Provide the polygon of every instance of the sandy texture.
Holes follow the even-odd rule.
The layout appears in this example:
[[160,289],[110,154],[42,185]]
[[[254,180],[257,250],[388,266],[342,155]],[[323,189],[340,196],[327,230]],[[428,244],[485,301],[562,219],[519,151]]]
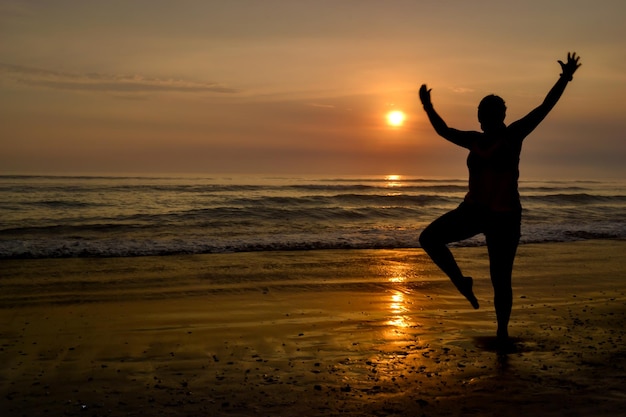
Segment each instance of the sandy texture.
[[463,248],[454,250],[465,272],[475,277],[475,291],[482,308],[475,312],[419,250],[320,251],[140,258],[1,261],[0,266],[0,408],[2,416],[253,416],[620,416],[626,408],[626,273],[624,241],[589,241],[563,244],[524,245],[520,248],[514,275],[514,309],[510,331],[516,350],[504,356],[494,350],[495,316],[484,248]]

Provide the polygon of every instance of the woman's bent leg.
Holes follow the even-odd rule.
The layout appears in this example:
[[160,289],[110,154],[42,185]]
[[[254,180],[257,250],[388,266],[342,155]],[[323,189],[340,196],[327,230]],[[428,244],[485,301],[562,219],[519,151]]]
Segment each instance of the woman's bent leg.
[[462,240],[480,233],[480,223],[470,210],[463,204],[456,209],[443,215],[428,226],[422,233],[419,238],[421,246],[439,268],[448,276],[458,289],[470,302],[474,308],[480,307],[472,290],[473,280],[469,277],[464,277],[453,255],[447,246],[448,243]]

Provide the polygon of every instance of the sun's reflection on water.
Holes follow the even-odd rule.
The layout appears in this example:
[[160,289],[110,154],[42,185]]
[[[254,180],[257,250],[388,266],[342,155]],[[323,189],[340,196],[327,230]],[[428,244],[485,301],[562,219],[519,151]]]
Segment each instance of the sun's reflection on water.
[[410,270],[410,266],[403,263],[399,263],[394,265],[389,266],[387,270],[388,282],[392,284],[388,308],[391,315],[385,323],[393,329],[389,330],[397,330],[403,328],[413,327],[414,324],[411,319],[409,307],[412,303],[409,296],[411,293],[408,283],[408,274]]
[[388,175],[385,177],[386,185],[389,188],[399,187],[403,184],[400,182],[403,178],[399,175]]
[[411,323],[406,314],[408,310],[405,305],[406,302],[404,293],[400,291],[396,291],[391,294],[391,301],[389,305],[389,310],[393,315],[387,322],[387,324],[394,327],[398,327],[402,328],[411,327]]

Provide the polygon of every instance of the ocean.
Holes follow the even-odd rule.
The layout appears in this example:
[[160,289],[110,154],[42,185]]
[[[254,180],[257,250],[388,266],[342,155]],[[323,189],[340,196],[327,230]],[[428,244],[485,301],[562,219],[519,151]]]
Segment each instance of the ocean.
[[[467,191],[466,179],[434,179],[400,176],[325,177],[301,176],[5,176],[0,176],[0,259],[83,257],[120,257],[286,250],[399,248],[419,248],[418,237],[423,228],[437,217],[458,205]],[[586,239],[626,238],[626,181],[520,181],[523,208],[522,243],[559,242]],[[484,245],[484,238],[480,235],[456,245]]]

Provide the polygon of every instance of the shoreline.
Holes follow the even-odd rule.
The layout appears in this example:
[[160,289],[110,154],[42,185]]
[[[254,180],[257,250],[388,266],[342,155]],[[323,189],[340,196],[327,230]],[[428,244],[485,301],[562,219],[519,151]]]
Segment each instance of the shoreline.
[[514,271],[514,306],[510,330],[517,351],[503,357],[494,351],[495,318],[484,247],[453,248],[462,268],[477,278],[474,289],[482,307],[475,312],[420,249],[213,254],[159,257],[26,260],[2,261],[0,269],[4,291],[0,299],[1,339],[0,406],[9,415],[166,415],[391,416],[521,415],[554,416],[618,415],[626,404],[623,382],[626,377],[626,280],[623,240],[597,240],[576,242],[520,245]]

